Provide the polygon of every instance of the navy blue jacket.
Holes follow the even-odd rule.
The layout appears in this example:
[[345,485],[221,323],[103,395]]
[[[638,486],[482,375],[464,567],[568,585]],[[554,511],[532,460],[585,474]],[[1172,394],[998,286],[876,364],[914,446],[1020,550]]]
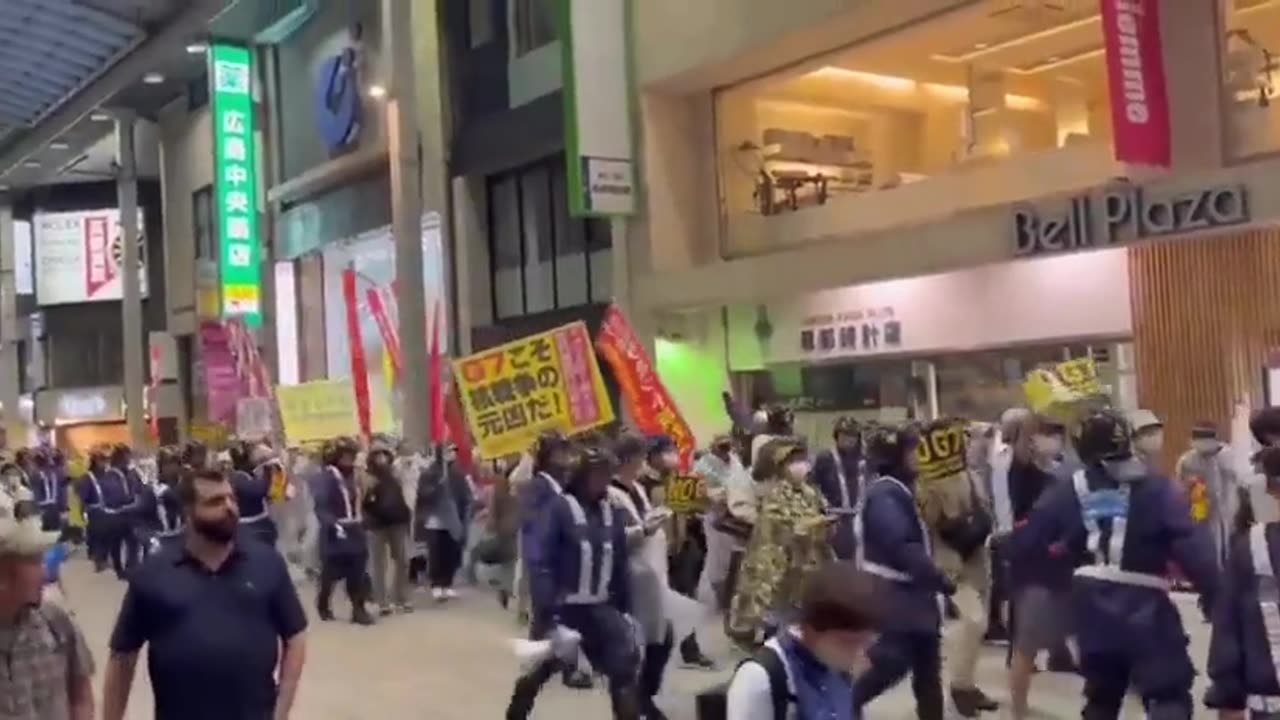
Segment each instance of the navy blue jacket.
[[136,505],[142,486],[140,479],[136,478],[136,474],[127,469],[109,467],[97,477],[102,496],[103,508],[109,512],[122,512],[130,510]]
[[180,532],[184,525],[183,509],[173,486],[158,481],[143,492],[139,499],[138,513],[147,528],[160,535],[171,536]]
[[546,473],[535,472],[533,476],[521,489],[518,497],[520,520],[520,537],[522,545],[526,547],[533,539],[538,519],[545,515],[547,509],[561,494],[558,482]]
[[930,557],[927,533],[921,522],[912,492],[897,480],[889,477],[882,477],[868,483],[863,508],[854,525],[858,530],[857,565],[864,570],[890,580],[886,605],[890,609],[887,623],[890,630],[916,632],[937,632],[941,621],[936,594],[949,590],[951,585],[938,570]]
[[47,511],[54,511],[61,513],[67,511],[67,500],[66,489],[60,477],[53,469],[42,468],[36,470],[30,477],[31,489],[35,502],[42,512]]
[[[1207,529],[1193,522],[1183,494],[1166,478],[1154,474],[1130,483],[1126,528],[1118,570],[1158,578],[1166,578],[1170,564],[1175,562],[1201,594],[1206,606],[1211,606],[1217,594],[1218,577],[1212,541]],[[1181,652],[1186,653],[1180,618],[1165,590],[1085,576],[1077,570],[1072,583],[1073,613],[1079,644],[1083,652],[1131,652],[1136,642],[1158,638],[1178,643]],[[1012,562],[1030,563],[1055,555],[1077,564],[1092,565],[1094,560],[1087,551],[1088,534],[1073,481],[1066,480],[1051,487],[1023,525],[1013,530],[1008,547]],[[1119,490],[1122,486],[1099,466],[1084,471],[1089,492]],[[1101,549],[1110,546],[1111,518],[1099,519]]]
[[862,480],[861,458],[856,453],[838,457],[837,451],[824,451],[816,457],[812,471],[812,479],[826,500],[829,509],[842,514],[836,526],[833,541],[834,548],[838,557],[845,560],[853,558],[855,543],[852,512],[858,504]]
[[270,478],[264,473],[259,472],[256,468],[253,473],[242,470],[235,470],[230,475],[230,481],[236,497],[242,522],[265,518],[268,509],[270,486]]
[[[606,498],[598,502],[579,502],[585,518],[585,527],[576,521],[570,498],[557,496],[549,503],[545,513],[534,520],[530,542],[522,548],[529,571],[531,602],[538,616],[534,624],[543,626],[557,614],[568,601],[573,604],[571,597],[582,589],[582,573],[588,573],[590,580],[585,586],[593,593],[601,590],[602,600],[623,613],[630,613],[629,572],[625,530],[628,518],[625,511],[612,505]],[[590,545],[590,567],[582,567],[583,541]]]
[[[335,466],[325,465],[311,483],[314,496],[314,506],[316,515],[321,527],[320,543],[321,553],[327,556],[358,555],[366,552],[364,530],[359,518],[359,499],[357,487],[353,477],[344,476]],[[345,487],[349,504],[345,501],[339,478]]]

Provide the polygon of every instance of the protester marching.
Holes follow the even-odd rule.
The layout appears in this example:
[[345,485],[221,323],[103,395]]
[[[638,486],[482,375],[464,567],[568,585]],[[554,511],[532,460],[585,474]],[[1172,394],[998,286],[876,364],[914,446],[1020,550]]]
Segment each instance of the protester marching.
[[[542,688],[555,678],[573,689],[604,687],[616,718],[662,720],[672,700],[660,692],[672,661],[697,670],[734,669],[728,679],[689,699],[701,720],[873,717],[878,698],[909,675],[920,719],[1003,711],[1027,719],[1038,654],[1050,652],[1050,669],[1084,676],[1084,717],[1117,718],[1126,693],[1137,692],[1152,718],[1191,718],[1193,665],[1170,590],[1175,580],[1192,587],[1213,627],[1208,707],[1265,718],[1280,706],[1267,637],[1275,612],[1273,526],[1252,524],[1244,470],[1225,463],[1214,427],[1197,427],[1173,484],[1154,468],[1155,415],[1119,412],[1089,361],[1037,367],[1025,378],[1026,405],[995,418],[941,418],[892,422],[850,415],[833,420],[830,437],[802,437],[786,407],[765,404],[746,411],[729,396],[724,428],[701,450],[616,307],[594,340],[578,322],[454,360],[445,401],[456,404],[454,419],[425,446],[365,427],[348,383],[278,388],[275,433],[146,449],[102,444],[71,460],[49,447],[24,448],[0,462],[0,569],[7,573],[39,561],[38,592],[50,610],[38,622],[75,628],[60,570],[81,548],[93,569],[129,583],[107,666],[105,718],[122,718],[139,649],[148,646],[157,707],[188,714],[194,698],[235,718],[291,704],[303,663],[306,616],[298,587],[311,582],[315,618],[371,627],[418,608],[419,589],[442,610],[459,598],[459,584],[487,589],[527,627],[527,639],[512,642],[522,669],[512,688],[506,718],[530,718]],[[185,631],[179,644],[163,625],[170,590],[207,582],[186,560],[260,584],[272,596],[245,618],[250,628],[224,628],[205,600],[183,600],[253,660],[215,675],[247,689],[268,675],[275,692],[214,697],[157,662],[204,669],[226,652],[203,626]],[[1254,417],[1263,487],[1280,496],[1277,411]],[[975,668],[984,641],[1009,642],[1008,693],[978,686]],[[73,647],[65,704],[85,703],[75,678],[93,671],[92,659]],[[604,383],[597,352],[619,378],[620,413]],[[729,653],[709,657],[706,639],[724,633]]]

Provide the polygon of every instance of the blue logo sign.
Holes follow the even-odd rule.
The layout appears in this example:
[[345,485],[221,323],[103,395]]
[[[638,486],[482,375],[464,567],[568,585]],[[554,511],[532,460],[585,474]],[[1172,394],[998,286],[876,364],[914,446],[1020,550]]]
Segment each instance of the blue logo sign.
[[360,131],[362,108],[362,103],[356,68],[356,49],[347,47],[340,53],[325,60],[320,67],[314,98],[314,106],[318,128],[322,139],[331,153],[343,150],[354,143]]

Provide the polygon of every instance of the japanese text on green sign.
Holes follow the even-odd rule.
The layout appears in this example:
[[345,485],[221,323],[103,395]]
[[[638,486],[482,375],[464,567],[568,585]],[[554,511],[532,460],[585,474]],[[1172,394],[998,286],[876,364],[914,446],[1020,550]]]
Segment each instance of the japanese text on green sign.
[[220,251],[221,304],[223,317],[241,317],[248,325],[257,326],[261,321],[261,263],[257,215],[257,168],[255,154],[251,50],[241,46],[217,44],[210,48],[210,73],[213,111],[217,232]]

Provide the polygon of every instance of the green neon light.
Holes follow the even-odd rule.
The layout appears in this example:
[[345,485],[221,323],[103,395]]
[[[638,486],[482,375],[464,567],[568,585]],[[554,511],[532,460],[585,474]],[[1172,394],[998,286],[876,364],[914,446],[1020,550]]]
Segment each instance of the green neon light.
[[255,153],[254,112],[252,92],[252,55],[248,48],[236,45],[216,44],[210,47],[210,76],[214,135],[216,223],[220,252],[221,313],[224,318],[240,317],[250,326],[258,326],[262,320],[261,256],[257,213],[258,181]]

